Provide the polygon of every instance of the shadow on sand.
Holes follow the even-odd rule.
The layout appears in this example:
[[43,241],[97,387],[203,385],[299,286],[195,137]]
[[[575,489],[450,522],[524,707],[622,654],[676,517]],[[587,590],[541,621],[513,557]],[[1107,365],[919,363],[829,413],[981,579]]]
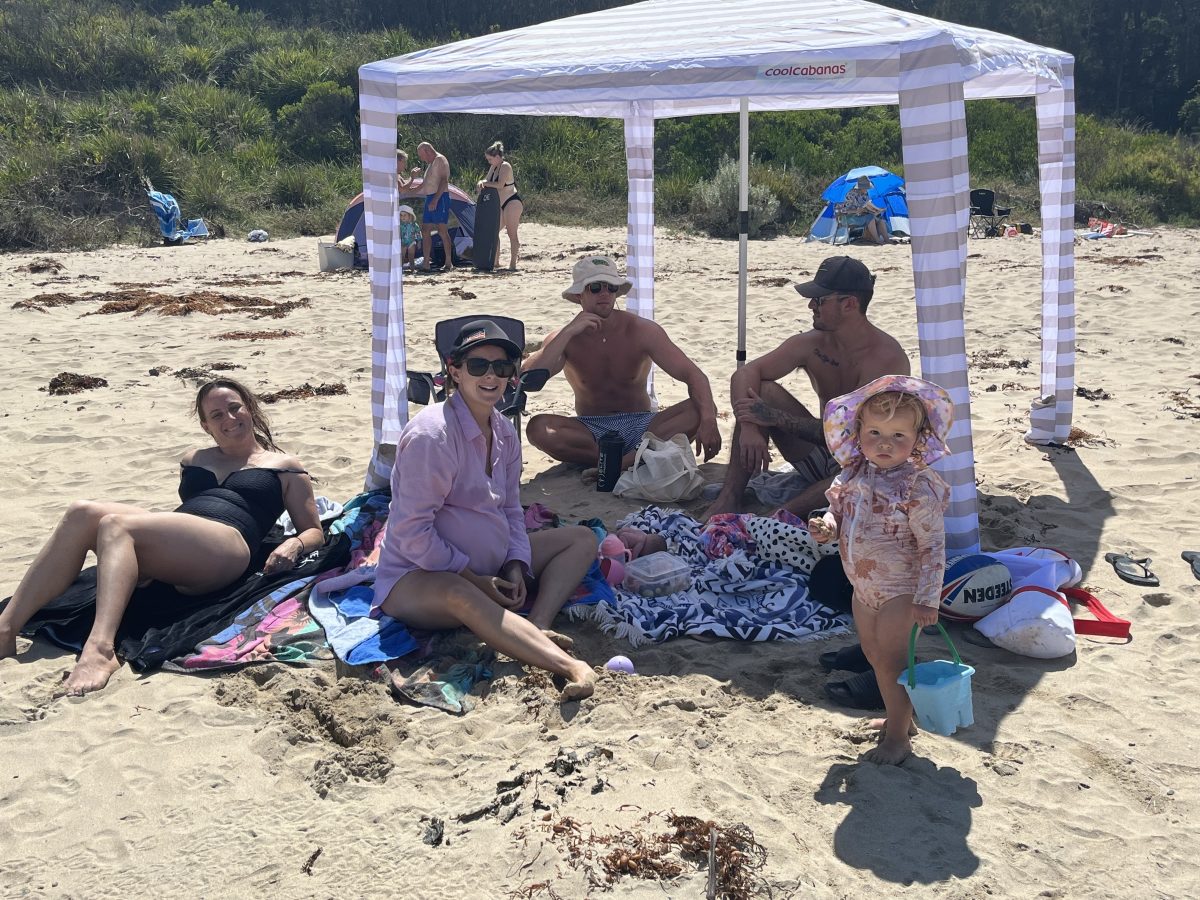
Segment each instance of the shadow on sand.
[[[882,880],[900,884],[931,884],[972,875],[979,867],[980,860],[966,845],[972,822],[972,809],[983,805],[976,782],[950,767],[938,767],[929,760],[913,757],[901,767],[834,763],[813,797],[819,804],[848,804],[849,812],[834,832],[833,845],[836,856],[849,866],[869,871]],[[898,793],[906,797],[906,803],[895,803]]]

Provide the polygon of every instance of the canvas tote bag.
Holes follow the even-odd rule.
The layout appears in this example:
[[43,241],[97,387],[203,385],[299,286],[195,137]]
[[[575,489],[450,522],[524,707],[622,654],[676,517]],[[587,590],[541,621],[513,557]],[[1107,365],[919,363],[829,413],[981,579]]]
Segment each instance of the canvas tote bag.
[[614,496],[669,503],[693,499],[705,484],[686,434],[679,433],[666,440],[647,432],[636,451],[633,465],[621,475],[613,490]]

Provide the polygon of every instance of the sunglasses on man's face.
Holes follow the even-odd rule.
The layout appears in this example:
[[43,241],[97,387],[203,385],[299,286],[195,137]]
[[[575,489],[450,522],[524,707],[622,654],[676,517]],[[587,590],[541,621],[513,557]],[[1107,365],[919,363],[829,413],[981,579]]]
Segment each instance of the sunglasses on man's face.
[[593,282],[587,286],[589,291],[593,294],[598,294],[605,292],[616,294],[618,291],[618,287],[609,283],[601,282]]
[[512,377],[516,372],[516,363],[507,359],[490,360],[479,357],[470,357],[464,360],[464,365],[467,371],[471,376],[480,377],[485,375],[490,368],[497,377],[506,379]]

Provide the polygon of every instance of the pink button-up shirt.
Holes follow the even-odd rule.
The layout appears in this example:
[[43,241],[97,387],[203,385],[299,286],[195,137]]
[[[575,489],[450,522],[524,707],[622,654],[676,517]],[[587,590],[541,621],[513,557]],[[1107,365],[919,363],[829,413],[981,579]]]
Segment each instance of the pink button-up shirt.
[[391,477],[392,500],[375,579],[374,606],[381,605],[400,578],[414,570],[457,573],[467,569],[480,576],[496,575],[505,563],[517,559],[529,570],[532,556],[520,501],[521,441],[513,425],[494,409],[490,421],[493,439],[490,477],[485,470],[486,439],[460,395],[456,393],[447,401],[425,409],[407,423],[402,432]]

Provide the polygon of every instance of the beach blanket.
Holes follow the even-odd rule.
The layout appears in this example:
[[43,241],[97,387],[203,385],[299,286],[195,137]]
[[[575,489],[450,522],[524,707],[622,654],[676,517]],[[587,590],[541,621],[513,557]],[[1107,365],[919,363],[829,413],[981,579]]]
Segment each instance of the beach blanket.
[[[620,521],[618,525],[663,535],[669,551],[689,562],[692,569],[692,582],[688,589],[662,597],[646,597],[617,586],[613,601],[570,610],[572,617],[593,619],[605,631],[628,640],[634,646],[669,640],[682,635],[722,637],[748,641],[786,640],[798,642],[845,632],[851,619],[809,598],[807,573],[826,550],[814,549],[806,561],[789,554],[787,563],[772,551],[765,555],[752,540],[742,537],[743,529],[727,523],[708,529],[684,512],[648,506]],[[751,516],[743,534],[765,533]]]
[[394,696],[415,704],[429,706],[458,715],[468,712],[473,708],[474,702],[470,695],[475,685],[481,681],[491,679],[495,653],[484,645],[478,644],[469,648],[447,648],[445,652],[432,653],[414,668],[404,660],[391,661],[378,667],[375,674],[387,682]]
[[162,668],[169,671],[189,672],[225,668],[258,662],[284,662],[294,664],[309,664],[332,659],[333,655],[321,627],[308,613],[305,600],[316,576],[292,581],[239,613],[228,627],[199,643],[192,652],[166,661]]
[[[261,563],[273,547],[264,543],[245,577],[221,590],[207,595],[183,595],[170,585],[155,581],[134,591],[117,633],[117,652],[134,668],[142,671],[160,668],[169,659],[194,653],[196,646],[224,632],[240,619],[245,626],[244,612],[278,591],[294,594],[298,588],[288,587],[297,582],[309,583],[319,572],[344,567],[349,557],[349,541],[334,535],[322,548],[306,557],[296,569],[267,576],[261,573]],[[68,650],[79,652],[92,627],[95,613],[96,571],[94,566],[84,570],[71,586],[61,595],[33,616],[22,630],[22,635],[40,637]]]
[[[239,610],[228,625],[206,636],[196,644],[163,664],[164,669],[183,672],[228,668],[256,662],[285,662],[295,664],[310,664],[332,659],[334,654],[319,623],[313,619],[308,608],[309,593],[315,583],[337,575],[360,560],[362,531],[371,523],[371,511],[381,505],[386,510],[388,495],[381,492],[368,492],[355,498],[345,507],[324,497],[318,498],[318,507],[330,541],[342,541],[348,549],[346,565],[304,578],[293,580]],[[271,534],[282,540],[290,520],[284,513]]]

